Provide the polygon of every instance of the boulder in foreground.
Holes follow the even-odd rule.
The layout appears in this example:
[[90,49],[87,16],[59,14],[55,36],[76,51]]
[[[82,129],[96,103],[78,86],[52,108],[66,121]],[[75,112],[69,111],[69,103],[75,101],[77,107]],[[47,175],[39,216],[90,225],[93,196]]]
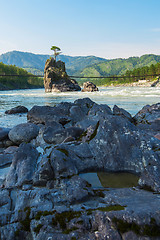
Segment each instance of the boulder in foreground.
[[[73,103],[60,103],[54,107],[42,106],[34,106],[28,113],[28,119],[31,123],[13,128],[15,137],[19,127],[23,130],[19,134],[23,140],[23,131],[27,136],[30,132],[37,133],[32,135],[33,140],[27,140],[18,147],[6,149],[1,155],[2,165],[4,164],[3,158],[7,156],[6,163],[12,162],[7,174],[0,179],[0,240],[19,240],[23,239],[44,240],[73,240],[77,239],[84,240],[122,240],[141,239],[154,240],[159,239],[160,235],[160,140],[150,135],[151,128],[141,129],[137,121],[145,125],[146,121],[142,122],[140,118],[150,120],[158,119],[159,105],[150,106],[149,111],[144,110],[133,120],[131,115],[123,109],[114,106],[113,110],[105,104],[97,104],[88,98],[77,100]],[[129,173],[136,176],[136,184],[129,186],[121,186],[117,188],[110,186],[95,187],[93,179],[85,179],[81,175],[94,173],[98,176],[99,181],[105,180],[104,173]],[[158,135],[160,128],[157,123],[156,131]],[[127,174],[127,184],[131,180]],[[40,128],[38,132],[33,126]],[[8,155],[12,152],[14,153],[12,157]]]
[[9,135],[9,139],[13,142],[17,144],[19,144],[23,142],[28,142],[37,136],[39,131],[39,127],[36,125],[32,123],[22,123],[24,124],[20,124],[16,126],[11,129],[8,135]]

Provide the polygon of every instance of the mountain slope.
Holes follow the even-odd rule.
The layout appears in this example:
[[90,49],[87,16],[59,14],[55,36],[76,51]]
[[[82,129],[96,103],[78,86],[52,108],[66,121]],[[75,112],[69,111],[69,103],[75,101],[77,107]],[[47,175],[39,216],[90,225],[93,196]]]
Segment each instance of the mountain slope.
[[82,70],[80,74],[82,76],[98,76],[106,76],[117,75],[126,74],[124,73],[128,70],[132,70],[133,68],[137,68],[145,66],[149,66],[158,62],[160,62],[160,55],[147,54],[140,57],[131,57],[127,59],[116,59],[110,60],[87,67]]
[[[51,55],[46,55],[36,54],[25,52],[15,51],[11,51],[13,52],[8,52],[4,54],[0,55],[0,62],[1,62],[5,63],[3,64],[12,65],[10,64],[27,69],[27,71],[31,71],[33,73],[37,72],[39,74],[43,74],[45,63],[47,59],[51,57]],[[63,55],[57,56],[57,60],[61,60],[65,62],[66,64],[66,68],[67,72],[69,75],[73,75],[80,71],[87,66],[104,61],[108,61],[106,59],[93,56],[89,56],[83,57],[82,56],[74,57]]]

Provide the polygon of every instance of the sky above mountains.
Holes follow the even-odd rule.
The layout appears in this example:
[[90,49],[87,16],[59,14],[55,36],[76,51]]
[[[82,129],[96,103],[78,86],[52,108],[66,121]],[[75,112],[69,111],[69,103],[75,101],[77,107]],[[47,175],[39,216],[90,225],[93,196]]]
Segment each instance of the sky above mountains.
[[140,56],[144,54],[160,54],[160,21],[159,16],[160,0],[80,0],[28,0],[0,0],[0,27],[1,31],[0,38],[0,54],[15,50],[43,54],[52,54],[51,47],[53,45],[60,46],[64,55],[79,56],[94,55],[99,57],[103,57],[108,59],[117,58],[125,58],[133,56]]

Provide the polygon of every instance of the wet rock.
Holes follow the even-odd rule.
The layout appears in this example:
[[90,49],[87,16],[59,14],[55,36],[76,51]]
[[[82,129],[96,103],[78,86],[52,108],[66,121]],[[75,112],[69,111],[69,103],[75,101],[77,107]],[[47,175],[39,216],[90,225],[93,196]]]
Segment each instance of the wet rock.
[[9,139],[13,142],[17,144],[19,144],[23,142],[30,142],[32,139],[37,137],[39,131],[39,127],[36,125],[32,123],[22,123],[24,124],[20,124],[12,128],[9,133]]
[[61,61],[56,62],[53,58],[51,58],[46,61],[44,72],[44,83],[45,91],[48,92],[57,92],[76,91],[80,91],[81,89],[77,82],[69,77],[66,72],[65,69],[65,63]]
[[15,107],[9,110],[5,111],[5,114],[12,114],[23,113],[27,113],[28,111],[29,110],[25,107],[20,105],[20,106]]
[[88,82],[83,83],[83,87],[82,92],[90,92],[99,91],[95,84],[91,82],[88,81]]

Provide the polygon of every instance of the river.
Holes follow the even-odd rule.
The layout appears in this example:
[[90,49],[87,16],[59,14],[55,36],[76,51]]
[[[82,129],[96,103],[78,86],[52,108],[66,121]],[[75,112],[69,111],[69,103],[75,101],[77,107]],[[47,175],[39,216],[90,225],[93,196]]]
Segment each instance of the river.
[[54,106],[57,103],[63,102],[65,101],[70,102],[74,102],[76,99],[81,98],[89,97],[94,101],[99,104],[107,104],[112,108],[115,104],[120,107],[123,108],[129,112],[134,116],[143,106],[149,104],[149,105],[160,102],[160,88],[156,87],[151,88],[147,87],[100,87],[98,92],[76,92],[54,93],[45,93],[44,89],[20,90],[4,91],[0,91],[0,127],[12,127],[20,123],[27,121],[26,114],[6,115],[5,111],[9,109],[17,106],[22,105],[30,109],[35,105],[41,106],[44,105]]

